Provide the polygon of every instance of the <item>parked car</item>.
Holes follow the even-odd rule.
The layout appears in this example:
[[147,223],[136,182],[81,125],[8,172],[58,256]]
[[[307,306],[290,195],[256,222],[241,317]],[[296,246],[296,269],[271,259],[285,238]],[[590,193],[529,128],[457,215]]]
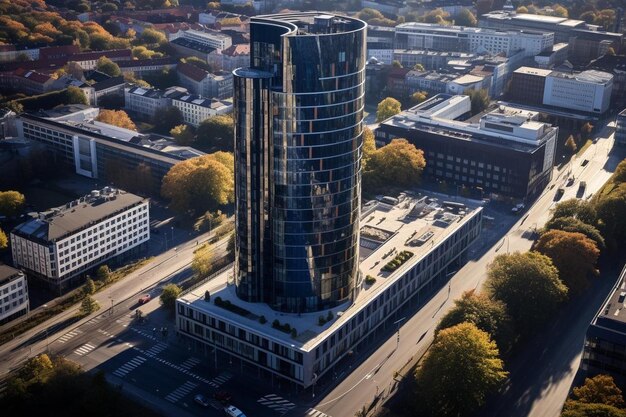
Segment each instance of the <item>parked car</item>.
[[224,404],[228,404],[232,398],[232,395],[227,391],[221,390],[219,391],[218,391],[214,394],[214,398]]
[[581,181],[579,185],[579,191],[584,192],[584,191],[586,188],[586,181]]
[[208,407],[210,405],[209,398],[208,398],[202,394],[196,394],[194,397],[194,401],[198,404],[204,407]]
[[144,294],[139,298],[138,303],[141,305],[145,304],[151,300],[151,295],[149,294]]
[[520,203],[516,205],[510,210],[514,213],[518,213],[522,211],[525,207],[526,206],[522,203]]
[[246,417],[241,410],[231,405],[226,407],[225,406],[224,410],[228,416],[233,417]]
[[563,195],[565,190],[561,187],[560,189],[559,187],[555,195],[555,200],[559,200]]

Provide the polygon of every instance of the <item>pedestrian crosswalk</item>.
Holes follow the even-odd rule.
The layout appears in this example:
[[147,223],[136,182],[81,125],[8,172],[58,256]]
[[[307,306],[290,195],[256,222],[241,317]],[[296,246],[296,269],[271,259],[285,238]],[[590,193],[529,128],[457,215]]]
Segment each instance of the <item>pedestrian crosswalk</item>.
[[295,407],[295,404],[277,395],[273,394],[268,394],[256,401],[257,402],[268,407],[280,412],[286,412]]
[[216,388],[220,386],[230,379],[233,375],[228,372],[222,372],[220,375],[212,379],[208,384]]
[[311,408],[307,410],[306,415],[310,417],[331,417],[321,411],[317,410],[313,408]]
[[96,324],[101,321],[103,317],[102,316],[98,316],[91,319],[86,323],[89,324]]
[[198,359],[194,357],[192,357],[185,360],[181,365],[180,364],[181,368],[186,369],[188,370],[197,365],[201,363],[202,362]]
[[147,359],[141,356],[137,356],[132,359],[114,371],[112,374],[121,378],[125,376],[136,368],[144,363]]
[[91,352],[94,348],[95,350],[95,346],[92,345],[88,343],[83,345],[73,352],[79,356],[82,356],[87,354]]
[[65,343],[72,338],[82,333],[82,331],[77,329],[74,330],[69,332],[60,337],[58,340],[59,343]]
[[145,354],[151,357],[153,357],[157,355],[167,348],[167,344],[160,342],[159,342],[146,351]]
[[187,381],[182,385],[172,392],[165,397],[166,400],[170,402],[175,403],[186,395],[190,393],[194,388],[199,385],[190,381]]

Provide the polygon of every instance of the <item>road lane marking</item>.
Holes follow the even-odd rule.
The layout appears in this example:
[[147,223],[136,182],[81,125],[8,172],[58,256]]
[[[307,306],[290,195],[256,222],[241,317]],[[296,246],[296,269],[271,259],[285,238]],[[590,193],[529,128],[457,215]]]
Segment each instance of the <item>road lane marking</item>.
[[91,345],[92,344],[87,343],[74,351],[74,353],[78,355],[78,356],[82,356],[87,354],[91,352],[94,348],[95,350],[95,346]]

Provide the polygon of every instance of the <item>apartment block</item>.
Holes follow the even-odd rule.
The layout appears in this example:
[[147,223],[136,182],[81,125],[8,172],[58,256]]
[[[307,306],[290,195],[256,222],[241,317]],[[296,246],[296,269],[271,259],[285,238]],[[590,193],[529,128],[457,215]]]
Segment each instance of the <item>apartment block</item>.
[[4,324],[29,312],[29,300],[28,285],[26,277],[22,271],[0,263],[0,325]]

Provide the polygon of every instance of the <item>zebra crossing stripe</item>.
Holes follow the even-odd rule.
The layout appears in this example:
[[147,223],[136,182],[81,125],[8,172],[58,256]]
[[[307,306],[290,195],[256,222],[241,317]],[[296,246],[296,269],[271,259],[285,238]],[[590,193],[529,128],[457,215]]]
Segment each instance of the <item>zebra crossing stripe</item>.
[[121,366],[112,373],[119,377],[123,377],[135,369],[146,361],[147,359],[141,356],[137,356],[125,364]]
[[179,387],[171,393],[166,396],[165,399],[170,402],[175,403],[194,389],[199,385],[190,381],[186,381],[183,385]]
[[60,343],[64,343],[66,342],[73,337],[83,332],[77,329],[67,333],[59,338],[58,340]]
[[82,346],[74,351],[74,353],[80,356],[86,355],[87,354],[95,348],[96,347],[90,344],[86,344]]
[[311,409],[307,410],[307,415],[314,417],[331,417],[321,411],[317,410],[313,408],[309,408]]

